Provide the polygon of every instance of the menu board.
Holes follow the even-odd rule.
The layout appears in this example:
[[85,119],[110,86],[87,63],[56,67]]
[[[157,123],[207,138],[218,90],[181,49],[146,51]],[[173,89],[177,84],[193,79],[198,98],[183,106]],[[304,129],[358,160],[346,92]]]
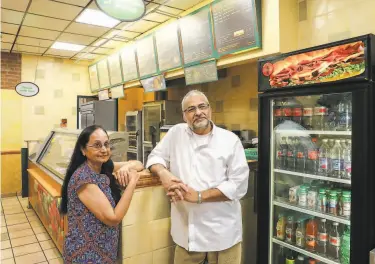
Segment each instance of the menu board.
[[181,60],[179,44],[178,29],[178,23],[173,23],[164,27],[160,30],[155,33],[155,39],[157,51],[159,68],[160,71],[165,71],[176,68],[181,66]]
[[155,74],[157,72],[156,55],[155,57],[154,41],[153,36],[149,36],[145,38],[136,42],[136,47],[138,62],[139,73],[140,77],[144,77]]
[[120,55],[121,63],[122,67],[123,81],[129,81],[139,78],[138,74],[136,58],[135,53],[135,47],[132,45],[130,45],[121,50]]
[[212,11],[215,45],[217,52],[221,55],[231,53],[243,49],[247,49],[256,46],[256,35],[258,34],[257,27],[257,18],[254,0],[220,0],[222,1],[217,1],[212,4]]
[[99,90],[99,84],[98,75],[97,66],[96,64],[88,67],[89,71],[90,87],[92,92],[95,91]]
[[97,67],[99,78],[99,87],[101,88],[105,88],[109,86],[110,86],[110,84],[108,68],[107,60],[105,59],[99,62],[98,61]]
[[154,76],[146,79],[142,79],[141,82],[142,85],[145,91],[145,93],[148,92],[153,92],[162,90],[166,90],[166,84],[165,79],[163,75],[157,75],[159,76]]
[[112,87],[110,90],[111,94],[111,98],[113,99],[116,98],[120,98],[124,97],[124,90],[123,85],[118,85],[120,86]]
[[213,57],[213,51],[211,38],[210,19],[210,15],[209,8],[205,7],[198,11],[198,12],[180,19],[180,27],[182,44],[183,48],[183,52],[184,64],[190,64],[199,62],[207,59]]
[[120,61],[119,54],[117,53],[108,57],[108,65],[109,69],[110,81],[111,85],[116,85],[120,83],[122,83],[122,75]]
[[109,98],[109,96],[108,89],[107,89],[100,91],[98,94],[99,101],[100,100],[108,100]]
[[216,61],[210,61],[210,62],[188,67],[185,68],[185,77],[186,85],[191,85],[199,83],[204,83],[208,82],[217,81],[218,79],[217,68]]

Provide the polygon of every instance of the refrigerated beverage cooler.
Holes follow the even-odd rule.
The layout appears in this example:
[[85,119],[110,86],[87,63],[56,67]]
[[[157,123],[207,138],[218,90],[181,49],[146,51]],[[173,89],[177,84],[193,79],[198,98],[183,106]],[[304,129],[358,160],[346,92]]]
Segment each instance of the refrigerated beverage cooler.
[[287,264],[291,263],[364,264],[369,263],[369,253],[375,246],[375,182],[374,107],[375,39],[372,34],[360,37],[333,43],[258,61],[259,81],[259,130],[259,177],[257,182],[258,204],[258,248],[257,263]]
[[143,162],[142,155],[142,111],[129,111],[126,113],[125,120],[125,129],[129,134],[129,146],[127,154],[127,160],[137,160]]

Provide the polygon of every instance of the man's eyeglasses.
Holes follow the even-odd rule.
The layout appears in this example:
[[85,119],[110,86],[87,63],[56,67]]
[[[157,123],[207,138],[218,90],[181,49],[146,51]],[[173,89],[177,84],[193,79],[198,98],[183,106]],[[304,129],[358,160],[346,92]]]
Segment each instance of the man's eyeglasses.
[[185,112],[186,114],[186,112],[190,114],[190,113],[194,113],[198,110],[196,109],[202,110],[200,111],[207,110],[209,108],[209,104],[203,103],[197,106],[191,106],[184,110],[183,112]]
[[99,142],[97,142],[92,145],[87,145],[87,147],[91,147],[97,150],[99,150],[103,148],[103,146],[107,149],[111,148],[110,147],[110,146],[109,142],[106,142],[103,144]]

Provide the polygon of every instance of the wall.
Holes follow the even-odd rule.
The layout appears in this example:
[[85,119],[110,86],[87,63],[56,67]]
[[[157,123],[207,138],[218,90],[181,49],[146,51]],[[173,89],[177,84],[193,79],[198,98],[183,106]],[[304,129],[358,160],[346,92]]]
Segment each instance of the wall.
[[298,47],[300,49],[340,40],[370,33],[375,33],[375,0],[307,0],[299,4],[299,10]]
[[62,118],[67,118],[68,124],[67,129],[76,129],[76,125],[77,111],[76,107],[77,101],[77,95],[90,95],[88,72],[88,65],[84,62],[76,63],[72,61],[55,58],[24,55],[22,57],[22,81],[34,81],[39,86],[40,90],[39,95],[29,98],[24,98],[22,106],[22,116],[24,121],[22,124],[22,140],[33,140],[46,137],[51,130],[58,127]]

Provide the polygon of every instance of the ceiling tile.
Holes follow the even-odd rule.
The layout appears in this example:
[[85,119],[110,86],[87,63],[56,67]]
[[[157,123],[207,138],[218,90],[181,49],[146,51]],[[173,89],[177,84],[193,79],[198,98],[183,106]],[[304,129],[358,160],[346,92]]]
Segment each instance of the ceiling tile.
[[113,53],[113,50],[112,49],[102,48],[98,48],[92,52],[95,54],[109,54]]
[[134,39],[136,37],[140,35],[140,33],[131,32],[127,31],[123,31],[119,33],[118,36],[121,36],[127,38]]
[[29,9],[29,13],[31,13],[43,15],[51,17],[59,18],[63,19],[72,20],[76,17],[83,8],[70,5],[51,1],[47,0],[36,0],[38,1],[33,1]]
[[47,40],[43,40],[34,38],[19,36],[18,35],[17,42],[19,44],[23,44],[35,46],[39,47],[50,47],[53,43],[54,41]]
[[168,14],[177,15],[183,12],[183,10],[178,9],[170,7],[165,6],[161,6],[158,10],[160,10],[160,11],[168,13]]
[[146,14],[150,13],[152,11],[159,6],[160,6],[159,4],[151,3],[149,3],[146,7]]
[[62,31],[67,27],[70,22],[65,20],[56,19],[39,16],[37,15],[27,14],[23,23],[23,25],[49,29],[54,30]]
[[9,24],[5,23],[1,23],[1,32],[5,33],[16,34],[17,34],[17,33],[19,26],[17,25]]
[[87,47],[83,49],[82,52],[91,52],[97,48],[95,47]]
[[63,33],[58,39],[58,41],[71,43],[76,44],[84,45],[88,45],[95,41],[98,38],[93,37],[78,35],[67,33]]
[[12,46],[12,44],[10,43],[3,43],[2,41],[1,45],[1,49],[3,49],[10,50]]
[[[165,5],[172,7],[178,8],[181,9],[186,10],[204,1],[205,0],[171,0]],[[156,3],[160,3],[164,2],[164,0],[155,0]]]
[[33,27],[22,26],[20,31],[19,35],[28,37],[32,37],[46,39],[55,40],[58,36],[60,33],[56,31],[53,31],[44,29],[32,28]]
[[13,43],[15,39],[15,35],[3,34],[1,34],[1,41],[4,42]]
[[80,53],[76,55],[75,58],[86,59],[87,59],[91,60],[96,58],[97,56],[97,55],[89,53]]
[[15,45],[13,50],[15,51],[24,52],[41,53],[46,52],[44,51],[48,48],[36,47],[21,45],[17,45],[17,44]]
[[101,36],[108,31],[108,28],[97,26],[86,24],[74,22],[66,29],[66,32],[74,33],[99,37]]
[[155,27],[160,24],[156,23],[142,20],[140,20],[131,25],[132,26],[127,27],[127,30],[139,32],[141,32],[143,33]]
[[91,0],[59,0],[59,2],[63,2],[68,4],[82,6],[80,7],[85,7],[90,1]]
[[109,48],[116,48],[121,46],[125,44],[126,43],[118,41],[110,40],[109,41],[102,45],[102,47]]
[[119,30],[124,29],[122,28],[132,24],[133,23],[135,22],[123,22],[115,26],[116,29],[121,29]]
[[4,22],[16,24],[20,24],[22,20],[24,14],[25,13],[16,11],[1,9],[1,21]]
[[29,0],[2,0],[1,2],[1,6],[4,8],[11,9],[24,12],[26,9],[29,2]]
[[56,55],[66,57],[71,57],[73,56],[78,52],[74,51],[60,50],[54,49],[50,49],[44,54],[51,55]]
[[150,20],[162,23],[163,22],[164,22],[171,18],[170,17],[160,14],[155,13],[151,13],[142,18],[145,19]]
[[100,10],[97,5],[96,2],[97,1],[92,1],[92,2],[87,8],[89,9]]

